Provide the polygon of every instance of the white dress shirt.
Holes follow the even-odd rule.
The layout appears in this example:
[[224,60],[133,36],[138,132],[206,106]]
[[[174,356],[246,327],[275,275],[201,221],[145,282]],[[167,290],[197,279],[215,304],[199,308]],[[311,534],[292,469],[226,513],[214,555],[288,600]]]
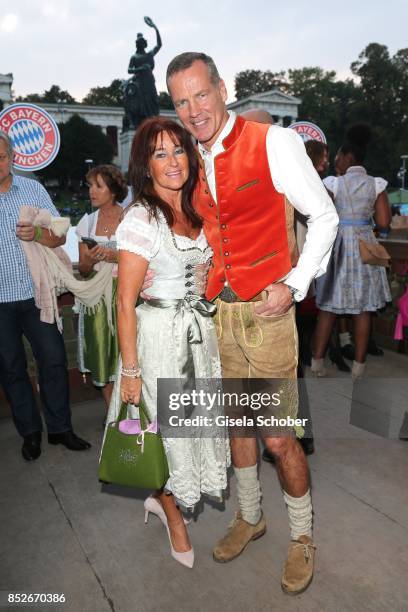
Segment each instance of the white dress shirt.
[[[266,146],[271,178],[277,191],[284,194],[297,210],[307,218],[308,229],[305,242],[297,264],[289,273],[284,282],[297,290],[294,297],[297,302],[306,296],[311,281],[325,272],[329,259],[333,242],[336,236],[338,223],[338,216],[332,201],[306,152],[302,139],[294,130],[271,125],[267,133]],[[229,111],[229,119],[209,152],[199,142],[199,151],[204,161],[208,184],[213,198],[217,202],[215,169],[214,164],[215,157],[224,150],[222,142],[232,130],[236,117],[235,112]]]

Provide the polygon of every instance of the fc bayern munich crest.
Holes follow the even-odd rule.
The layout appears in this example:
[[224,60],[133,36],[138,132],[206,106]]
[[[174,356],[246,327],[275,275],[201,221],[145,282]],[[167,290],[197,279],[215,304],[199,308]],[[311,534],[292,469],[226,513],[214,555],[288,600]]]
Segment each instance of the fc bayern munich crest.
[[60,135],[56,122],[46,111],[37,105],[25,103],[17,103],[6,107],[0,114],[0,130],[6,132],[13,143],[14,157],[13,163],[16,168],[23,171],[37,171],[47,166],[56,158],[60,145]]
[[310,122],[306,121],[301,121],[293,123],[289,127],[295,130],[301,137],[304,142],[306,142],[309,140],[316,140],[325,144],[327,141],[325,136],[322,130],[316,125]]

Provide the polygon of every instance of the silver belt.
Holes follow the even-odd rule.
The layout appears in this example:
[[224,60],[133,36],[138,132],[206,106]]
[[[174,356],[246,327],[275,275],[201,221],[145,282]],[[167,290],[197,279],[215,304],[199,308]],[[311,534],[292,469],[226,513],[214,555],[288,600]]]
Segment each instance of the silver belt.
[[155,298],[147,300],[144,303],[148,306],[156,308],[174,308],[174,313],[172,322],[173,328],[173,337],[176,341],[177,358],[180,376],[180,383],[183,392],[189,392],[195,388],[195,371],[191,344],[202,342],[202,336],[199,321],[200,316],[209,317],[214,315],[216,311],[216,307],[214,303],[210,302],[204,298],[196,295],[189,295],[182,299],[161,299]]

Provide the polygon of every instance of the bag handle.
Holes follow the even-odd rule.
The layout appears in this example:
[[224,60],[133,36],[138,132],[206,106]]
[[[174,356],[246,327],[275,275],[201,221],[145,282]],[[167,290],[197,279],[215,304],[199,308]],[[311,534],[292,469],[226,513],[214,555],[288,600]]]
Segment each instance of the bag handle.
[[[140,401],[137,407],[139,410],[140,421],[142,429],[147,429],[151,422],[148,416],[145,408],[142,401]],[[117,419],[115,425],[116,428],[119,428],[119,422],[127,417],[128,403],[126,402],[122,402]]]

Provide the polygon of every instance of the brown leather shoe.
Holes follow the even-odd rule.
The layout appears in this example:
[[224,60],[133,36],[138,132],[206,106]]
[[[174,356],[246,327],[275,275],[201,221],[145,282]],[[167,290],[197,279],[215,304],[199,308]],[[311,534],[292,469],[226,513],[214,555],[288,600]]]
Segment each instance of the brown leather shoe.
[[281,586],[284,592],[291,595],[296,595],[305,591],[311,582],[313,577],[315,548],[313,544],[312,540],[309,536],[303,535],[291,542],[288,550],[288,554],[281,582]]
[[213,557],[216,562],[224,563],[232,560],[241,554],[250,541],[260,538],[266,531],[266,522],[263,514],[256,525],[252,525],[244,520],[239,512],[237,512],[235,518],[230,525],[228,533],[215,546],[213,552]]

